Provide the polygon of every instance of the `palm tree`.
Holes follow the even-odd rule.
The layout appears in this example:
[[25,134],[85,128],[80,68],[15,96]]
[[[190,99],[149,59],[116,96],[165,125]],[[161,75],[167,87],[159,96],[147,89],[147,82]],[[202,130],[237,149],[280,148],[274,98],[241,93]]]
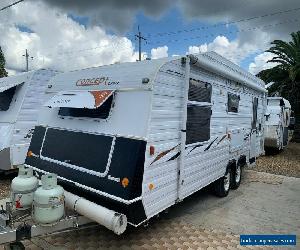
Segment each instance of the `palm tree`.
[[2,77],[6,77],[7,75],[7,73],[5,69],[5,58],[1,48],[1,45],[0,47],[0,78]]
[[292,41],[287,42],[280,40],[275,40],[270,44],[272,45],[266,52],[274,53],[274,57],[270,60],[268,62],[276,63],[276,66],[272,68],[264,70],[258,73],[258,76],[267,83],[274,82],[274,83],[269,89],[269,95],[279,94],[281,96],[289,100],[292,106],[296,119],[294,135],[292,140],[296,142],[300,142],[300,31],[291,33]]

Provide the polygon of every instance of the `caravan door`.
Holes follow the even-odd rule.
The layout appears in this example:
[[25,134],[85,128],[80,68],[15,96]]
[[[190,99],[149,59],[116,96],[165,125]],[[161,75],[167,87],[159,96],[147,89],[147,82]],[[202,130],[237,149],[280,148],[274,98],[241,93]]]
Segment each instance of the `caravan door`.
[[255,162],[255,156],[256,158],[259,154],[260,146],[260,127],[259,129],[257,125],[258,109],[258,98],[256,97],[254,97],[252,103],[252,120],[250,138],[250,147],[249,158],[250,164],[254,162]]

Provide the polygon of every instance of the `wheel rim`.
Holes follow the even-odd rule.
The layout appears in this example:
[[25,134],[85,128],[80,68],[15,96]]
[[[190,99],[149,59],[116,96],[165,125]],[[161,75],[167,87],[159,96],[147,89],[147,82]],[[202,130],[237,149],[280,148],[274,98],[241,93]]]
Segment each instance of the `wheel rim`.
[[235,182],[238,183],[240,182],[241,176],[241,169],[239,165],[237,165],[235,175]]
[[229,190],[230,182],[230,173],[228,172],[224,177],[224,190],[227,192]]

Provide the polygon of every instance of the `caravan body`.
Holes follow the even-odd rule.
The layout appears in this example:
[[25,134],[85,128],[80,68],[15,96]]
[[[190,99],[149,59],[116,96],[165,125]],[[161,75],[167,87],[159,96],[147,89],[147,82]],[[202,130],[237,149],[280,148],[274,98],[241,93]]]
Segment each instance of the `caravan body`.
[[40,114],[40,121],[34,132],[26,161],[26,165],[41,173],[52,172],[58,174],[61,184],[66,190],[127,216],[129,223],[136,226],[140,224],[198,190],[223,177],[230,166],[255,162],[256,157],[263,152],[263,127],[265,108],[265,89],[262,81],[215,53],[211,52],[193,56],[170,58],[130,63],[117,64],[60,74],[51,80],[52,88],[47,90],[49,95],[54,95],[45,105]]
[[0,171],[5,170],[9,170],[14,166],[24,163],[30,142],[32,132],[37,122],[38,112],[43,103],[46,101],[45,89],[47,86],[50,78],[55,75],[55,72],[51,70],[38,70],[9,77],[1,78],[0,81]]
[[288,142],[288,128],[290,124],[291,110],[291,106],[288,100],[281,97],[267,97],[267,108],[265,116],[266,116],[265,129],[265,148],[272,148],[280,150],[287,146]]

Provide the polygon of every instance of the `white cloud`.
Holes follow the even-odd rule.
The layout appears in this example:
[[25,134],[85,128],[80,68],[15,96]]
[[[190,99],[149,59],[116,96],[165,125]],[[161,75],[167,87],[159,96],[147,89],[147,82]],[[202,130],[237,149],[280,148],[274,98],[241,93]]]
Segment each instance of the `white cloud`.
[[168,57],[168,46],[162,46],[164,47],[159,47],[151,49],[151,57],[152,59],[156,59],[161,58]]
[[250,63],[249,66],[249,72],[253,74],[257,74],[258,73],[262,70],[264,70],[275,66],[277,64],[275,63],[267,63],[267,61],[272,59],[274,55],[268,52],[264,52],[264,53],[258,55],[254,58],[254,62]]
[[[4,15],[0,16],[0,43],[6,58],[6,67],[11,70],[21,71],[25,69],[25,58],[22,56],[27,48],[30,56],[33,56],[33,60],[29,60],[30,69],[45,68],[49,67],[64,71],[108,64],[117,62],[134,61],[139,57],[131,41],[125,37],[107,34],[103,29],[97,26],[89,27],[84,27],[67,16],[68,15],[60,10],[54,9],[50,9],[44,4],[40,2],[35,3],[31,2],[25,2],[8,10]],[[34,33],[22,32],[17,26],[23,26],[29,28]]]
[[193,45],[188,47],[188,53],[194,54],[197,53],[201,53],[209,51],[214,51],[221,55],[237,64],[241,64],[239,63],[248,56],[262,49],[266,48],[270,40],[269,36],[265,33],[261,32],[260,36],[256,37],[256,43],[249,43],[241,42],[239,38],[231,41],[225,36],[217,36],[213,41],[209,43],[205,43],[198,46]]
[[17,71],[9,69],[6,69],[6,70],[8,74],[8,76],[12,76],[17,74]]
[[207,52],[208,48],[208,46],[205,42],[205,44],[203,44],[199,46],[189,46],[189,48],[188,53],[193,54],[202,53]]

